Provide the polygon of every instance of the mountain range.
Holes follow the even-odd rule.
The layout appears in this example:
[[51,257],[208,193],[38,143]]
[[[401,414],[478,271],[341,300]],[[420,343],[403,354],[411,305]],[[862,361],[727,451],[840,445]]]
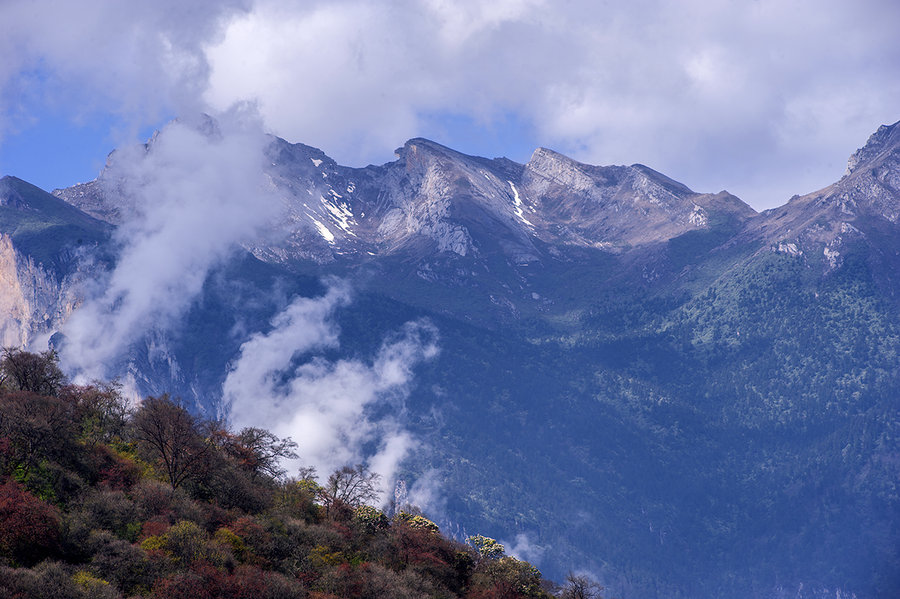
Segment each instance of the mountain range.
[[[336,277],[351,283],[353,299],[333,311],[338,339],[320,352],[332,361],[369,359],[408,322],[425,323],[436,332],[437,355],[413,364],[405,393],[395,403],[364,405],[367,414],[386,410],[418,441],[399,469],[409,487],[429,480],[438,495],[428,507],[446,531],[503,538],[551,578],[562,579],[568,569],[590,572],[616,597],[884,597],[900,592],[900,203],[900,124],[880,127],[849,160],[847,173],[832,185],[760,213],[725,191],[702,194],[646,166],[591,166],[540,147],[526,164],[469,156],[424,139],[412,139],[396,151],[397,161],[363,168],[342,167],[318,149],[272,137],[265,144],[260,202],[276,203],[276,217],[210,260],[195,295],[169,321],[146,324],[105,368],[109,376],[126,377],[140,394],[177,394],[198,413],[228,415],[222,389],[254,335],[274,331],[277,316],[292,298],[321,298]],[[134,218],[153,202],[136,173],[159,153],[166,129],[135,151],[114,151],[97,180],[48,193],[14,177],[0,179],[0,340],[6,347],[55,343],[66,355],[67,323],[122,260]],[[214,145],[224,134],[212,119],[200,119],[190,129]],[[299,350],[287,358],[298,368],[312,358]]]

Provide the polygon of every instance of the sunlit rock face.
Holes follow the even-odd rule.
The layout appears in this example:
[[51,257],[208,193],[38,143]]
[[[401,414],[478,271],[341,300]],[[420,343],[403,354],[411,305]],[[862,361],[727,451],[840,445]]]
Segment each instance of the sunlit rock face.
[[92,276],[93,258],[89,254],[107,233],[104,225],[29,184],[13,177],[4,177],[0,182],[0,217],[4,226],[0,233],[0,343],[4,347],[27,347],[39,339],[47,338],[63,324],[78,305],[82,283]]
[[26,328],[32,323],[31,306],[24,295],[19,279],[18,260],[10,239],[6,236],[0,236],[0,320],[0,342],[4,346],[20,346],[24,345],[28,337]]
[[53,329],[54,325],[59,325],[70,310],[60,309],[59,302],[61,289],[58,281],[26,256],[17,253],[9,236],[0,235],[0,344],[4,347],[24,347],[34,338]]
[[526,196],[537,206],[548,233],[559,232],[562,240],[613,249],[623,249],[667,240],[689,231],[708,228],[711,213],[733,215],[741,219],[752,217],[755,211],[730,194],[700,194],[643,165],[598,167],[579,163],[553,151],[542,148],[535,151],[531,159],[525,166],[522,187]]

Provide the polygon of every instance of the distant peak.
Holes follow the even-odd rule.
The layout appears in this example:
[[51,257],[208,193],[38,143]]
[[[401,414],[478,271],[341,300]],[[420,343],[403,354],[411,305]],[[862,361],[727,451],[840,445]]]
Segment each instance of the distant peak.
[[218,140],[222,138],[222,133],[218,120],[204,112],[200,112],[202,113],[176,117],[172,122],[181,124],[212,140]]
[[396,149],[395,153],[400,159],[409,163],[418,163],[423,164],[430,163],[436,159],[444,158],[463,164],[469,164],[484,161],[488,159],[463,153],[428,139],[419,137],[408,140],[403,147]]
[[432,140],[426,138],[420,137],[416,137],[408,140],[405,144],[405,146],[423,146],[441,149],[448,150],[449,148]]
[[35,189],[43,192],[45,191],[32,184],[22,179],[12,175],[7,175],[0,178],[0,185],[5,190]]
[[640,172],[649,178],[653,180],[674,193],[687,194],[691,194],[696,193],[684,184],[673,179],[649,167],[642,164],[637,163],[630,166],[631,168]]
[[547,172],[554,171],[558,169],[581,171],[592,168],[591,166],[577,161],[565,155],[545,147],[538,147],[533,153],[526,166],[530,170],[537,172]]
[[544,147],[539,147],[532,153],[531,161],[542,160],[562,161],[575,163],[578,162],[569,157],[554,150]]
[[399,157],[403,158],[410,154],[424,153],[458,157],[466,157],[466,155],[441,144],[425,138],[419,137],[408,140],[402,147],[395,150],[395,154]]

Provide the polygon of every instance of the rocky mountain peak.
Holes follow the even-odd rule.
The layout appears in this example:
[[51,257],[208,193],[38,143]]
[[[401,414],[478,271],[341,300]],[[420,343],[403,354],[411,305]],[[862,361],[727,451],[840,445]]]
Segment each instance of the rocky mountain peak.
[[435,142],[422,138],[412,138],[395,151],[398,161],[389,165],[393,168],[402,168],[410,178],[410,182],[414,184],[425,184],[439,173],[457,170],[466,164],[465,156]]
[[490,159],[477,156],[468,155],[428,139],[422,138],[414,138],[409,140],[401,147],[395,150],[395,155],[400,159],[395,163],[389,163],[386,167],[404,166],[407,172],[414,173],[436,167],[443,171],[454,172],[463,176],[476,174],[476,179],[481,177],[486,173],[495,174],[501,178],[518,178],[522,165],[513,162],[504,158]]
[[[587,195],[599,203],[598,208],[605,206],[610,200],[623,199],[627,196],[634,200],[640,200],[655,204],[677,204],[685,197],[696,194],[687,187],[643,165],[621,166],[622,165],[598,166],[582,163],[552,150],[539,147],[533,154],[531,159],[525,166],[525,178],[532,182],[543,180],[552,186],[559,185]],[[621,209],[622,205],[617,204],[616,210]]]
[[575,167],[580,166],[586,166],[565,155],[548,148],[542,147],[538,147],[533,153],[527,165],[531,168],[537,170],[547,170],[557,168],[562,165]]
[[867,143],[849,158],[847,173],[840,181],[820,192],[826,203],[840,208],[843,218],[850,218],[861,215],[884,219],[892,223],[900,222],[900,122],[889,125],[883,125],[869,137]]
[[405,159],[411,156],[445,156],[457,158],[465,157],[465,155],[441,144],[425,138],[417,137],[408,140],[402,147],[395,150],[395,155],[402,159]]
[[291,143],[279,137],[271,136],[271,141],[265,151],[271,165],[282,169],[286,168],[293,169],[299,166],[301,170],[310,172],[314,169],[324,167],[329,170],[337,166],[335,161],[328,156],[320,149],[300,143]]
[[694,192],[687,187],[643,165],[621,166],[596,166],[582,163],[546,148],[538,148],[525,166],[522,181],[523,194],[535,202],[547,220],[564,226],[562,237],[573,243],[614,250],[667,240],[690,230],[708,227],[709,214],[701,195]]
[[849,159],[845,176],[849,175],[855,171],[863,164],[872,164],[883,161],[889,155],[895,152],[900,146],[900,121],[891,125],[881,125],[876,132],[871,135],[864,146],[856,151]]
[[880,237],[885,229],[900,223],[900,122],[890,125],[882,125],[849,159],[847,172],[840,180],[824,188],[802,196],[794,196],[786,205],[768,210],[750,224],[746,233],[765,240],[767,247],[776,252],[789,254],[797,257],[823,259],[827,269],[833,269],[840,265],[850,245],[871,243],[870,236]]

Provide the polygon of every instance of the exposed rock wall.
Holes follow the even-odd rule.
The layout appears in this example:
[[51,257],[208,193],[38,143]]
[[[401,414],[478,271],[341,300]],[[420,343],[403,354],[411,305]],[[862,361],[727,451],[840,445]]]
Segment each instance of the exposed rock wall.
[[61,281],[29,257],[17,252],[9,236],[0,234],[0,347],[28,347],[40,336],[50,334],[64,322],[76,307],[78,302],[72,281],[68,276]]

